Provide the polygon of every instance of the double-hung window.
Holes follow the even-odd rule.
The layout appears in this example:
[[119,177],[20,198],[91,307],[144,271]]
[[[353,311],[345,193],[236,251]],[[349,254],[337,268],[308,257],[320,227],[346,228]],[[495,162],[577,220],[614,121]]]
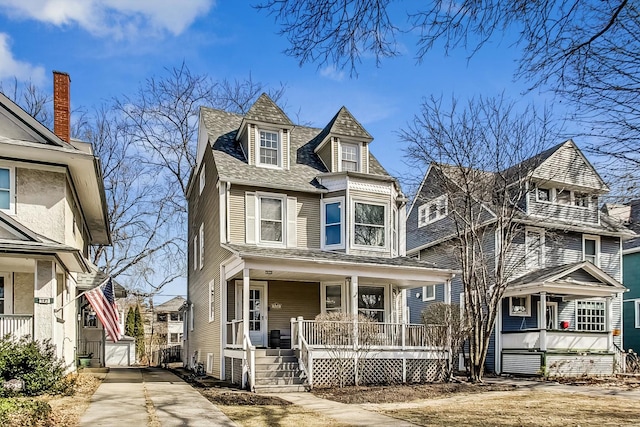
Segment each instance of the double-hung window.
[[422,300],[425,301],[430,301],[435,300],[436,297],[435,292],[435,285],[428,285],[430,286],[425,286],[423,287]]
[[359,202],[354,202],[354,244],[364,246],[385,247],[385,236],[386,232],[385,227],[386,220],[385,205],[370,204]]
[[343,207],[344,203],[344,198],[331,198],[323,200],[323,210],[322,214],[323,226],[323,241],[324,247],[331,249],[339,249],[344,248],[344,211]]
[[531,298],[529,294],[525,296],[514,296],[509,299],[509,316],[527,317],[531,316]]
[[598,267],[599,265],[600,240],[599,236],[595,236],[583,235],[583,258],[585,261],[589,261]]
[[284,218],[283,199],[265,196],[260,196],[259,201],[259,224],[260,242],[273,243],[284,243],[283,234],[283,228]]
[[340,283],[327,283],[322,285],[321,289],[322,291],[321,295],[322,299],[322,306],[324,310],[323,313],[339,312],[343,312],[343,285]]
[[276,166],[276,167],[280,165],[280,149],[279,136],[278,132],[261,130],[260,133],[259,162],[260,165]]
[[358,286],[358,307],[359,313],[379,322],[384,322],[384,316],[385,312],[384,305],[385,305],[384,300],[385,288],[380,286]]
[[6,167],[0,167],[0,210],[7,212],[13,212],[14,182],[14,169]]
[[199,229],[199,268],[202,269],[204,265],[205,240],[204,233],[204,223],[202,223]]
[[341,143],[341,171],[359,171],[359,160],[358,162],[359,152],[357,144],[348,143]]
[[418,210],[418,226],[421,227],[439,220],[447,216],[448,212],[448,200],[446,195],[442,195],[437,198],[426,203],[420,206]]

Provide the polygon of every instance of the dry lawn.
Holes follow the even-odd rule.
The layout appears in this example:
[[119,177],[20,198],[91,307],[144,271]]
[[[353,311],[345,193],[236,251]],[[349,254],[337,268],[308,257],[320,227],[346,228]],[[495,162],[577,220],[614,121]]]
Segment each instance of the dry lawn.
[[571,393],[532,391],[511,391],[458,396],[446,398],[401,404],[372,404],[366,405],[368,409],[376,410],[386,415],[408,421],[421,426],[440,426],[445,425],[468,426],[630,426],[638,425],[640,417],[640,407],[636,401],[622,398],[608,397],[595,397]]
[[91,374],[87,374],[79,373],[77,378],[75,395],[69,396],[50,396],[46,395],[37,398],[48,402],[52,409],[51,425],[58,426],[76,426],[79,422],[80,418],[88,407],[92,396],[100,384],[105,375],[103,373],[101,379]]
[[242,406],[218,405],[219,409],[240,426],[248,427],[288,426],[295,427],[299,426],[310,427],[346,427],[349,425],[341,423],[317,413],[295,405],[281,406],[268,405],[266,406]]

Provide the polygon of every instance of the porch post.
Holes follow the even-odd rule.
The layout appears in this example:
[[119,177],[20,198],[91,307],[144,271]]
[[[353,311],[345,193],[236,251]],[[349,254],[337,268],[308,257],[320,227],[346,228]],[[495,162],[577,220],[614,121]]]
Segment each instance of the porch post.
[[59,358],[61,354],[60,342],[58,342],[55,332],[56,326],[56,321],[54,312],[57,286],[55,266],[54,262],[47,260],[35,260],[35,272],[33,310],[34,316],[33,320],[34,330],[33,339],[41,341],[49,338],[56,347],[56,354]]
[[358,276],[351,276],[350,280],[351,282],[351,313],[353,317],[354,328],[353,333],[353,341],[354,351],[357,347],[358,343]]
[[607,351],[613,351],[613,332],[611,327],[612,323],[611,314],[611,303],[612,297],[605,297],[605,330],[607,333]]
[[541,314],[540,312],[541,325],[539,334],[540,346],[540,351],[546,351],[547,347],[547,343],[546,339],[547,337],[546,330],[547,326],[546,311],[546,292],[540,292],[540,308]]
[[451,279],[449,279],[445,282],[444,287],[444,303],[447,304],[451,304]]
[[247,346],[246,339],[249,335],[249,309],[250,311],[249,302],[250,280],[250,274],[248,268],[243,268],[243,288],[242,297],[243,317],[242,315],[243,323],[243,349],[247,351]]

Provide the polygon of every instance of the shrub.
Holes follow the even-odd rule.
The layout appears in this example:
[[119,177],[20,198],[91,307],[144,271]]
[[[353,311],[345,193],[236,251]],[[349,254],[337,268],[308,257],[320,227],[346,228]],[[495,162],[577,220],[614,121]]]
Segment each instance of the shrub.
[[[63,361],[57,358],[55,354],[55,347],[48,341],[40,342],[32,341],[27,338],[22,338],[17,341],[13,341],[6,337],[0,340],[0,380],[5,381],[18,378],[24,382],[24,387],[20,394],[31,396],[47,393],[56,394],[69,392],[69,388],[73,386],[73,381],[63,381],[65,370]],[[17,393],[0,387],[1,397]]]
[[40,400],[35,400],[15,398],[0,398],[0,425],[5,426],[26,426],[49,425],[49,420],[52,410],[49,404]]

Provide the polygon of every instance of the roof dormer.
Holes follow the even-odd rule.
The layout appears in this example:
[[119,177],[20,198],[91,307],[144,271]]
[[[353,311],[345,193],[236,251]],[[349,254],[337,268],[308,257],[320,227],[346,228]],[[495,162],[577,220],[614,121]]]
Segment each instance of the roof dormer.
[[352,172],[369,173],[369,154],[368,145],[373,139],[372,137],[344,106],[343,106],[327,125],[321,133],[321,140],[314,151],[320,158],[330,172]]
[[242,120],[236,138],[242,149],[248,164],[267,168],[290,169],[290,134],[293,124],[287,116],[271,99],[267,94],[263,93],[251,107]]

